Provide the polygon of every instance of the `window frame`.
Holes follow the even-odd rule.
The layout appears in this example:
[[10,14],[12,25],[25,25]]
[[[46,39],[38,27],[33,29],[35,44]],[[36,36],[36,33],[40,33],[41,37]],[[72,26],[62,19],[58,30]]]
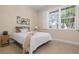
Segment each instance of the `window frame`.
[[[57,12],[59,16],[59,10],[56,10],[48,13],[51,14],[49,15],[49,19],[51,17],[50,15],[53,13],[53,15],[56,11]],[[58,28],[59,27],[58,24],[58,23],[54,25]],[[59,17],[58,15],[58,19],[55,21],[58,22]],[[51,20],[47,21],[49,22]],[[56,29],[55,27],[54,29]],[[48,24],[49,24],[50,23],[48,23]],[[50,26],[49,25],[49,27],[50,27]]]
[[[73,5],[68,5],[66,6],[62,6],[55,8],[52,9],[54,10],[48,10],[47,12],[48,16],[47,19],[48,17],[47,21],[47,25],[48,23],[47,29],[53,29],[55,28],[49,28],[48,19],[49,21],[49,13],[57,10],[59,11],[59,17],[58,24],[58,28],[55,29],[61,30],[76,30],[77,26],[76,27],[77,22],[77,18],[76,14],[77,16],[77,11],[76,10],[78,10],[77,6]],[[70,28],[72,29],[68,28],[70,29],[65,29],[61,28],[61,9],[68,8],[69,7],[73,7],[71,6],[75,6],[75,13],[74,22],[74,27],[76,28]]]

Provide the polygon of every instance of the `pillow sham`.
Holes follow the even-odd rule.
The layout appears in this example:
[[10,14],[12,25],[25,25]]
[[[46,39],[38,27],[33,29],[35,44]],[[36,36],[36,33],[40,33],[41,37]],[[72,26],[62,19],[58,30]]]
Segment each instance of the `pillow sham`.
[[21,32],[28,32],[28,29],[20,29]]

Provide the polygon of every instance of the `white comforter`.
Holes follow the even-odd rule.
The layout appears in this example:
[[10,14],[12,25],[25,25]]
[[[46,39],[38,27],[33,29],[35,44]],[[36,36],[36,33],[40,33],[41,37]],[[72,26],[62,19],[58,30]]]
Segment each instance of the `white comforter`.
[[[48,33],[41,32],[37,32],[33,37],[32,35],[30,42],[30,46],[29,53],[31,53],[35,50],[38,49],[36,48],[43,44],[51,40],[52,40],[51,35]],[[14,40],[16,40],[18,43],[23,44],[25,38],[27,34],[28,33],[13,33],[13,36],[12,36]]]

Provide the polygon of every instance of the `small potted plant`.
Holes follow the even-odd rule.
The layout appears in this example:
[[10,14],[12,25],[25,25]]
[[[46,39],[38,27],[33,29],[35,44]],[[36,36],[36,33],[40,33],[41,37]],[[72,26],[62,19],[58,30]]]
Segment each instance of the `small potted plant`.
[[8,35],[8,31],[3,31],[2,35]]

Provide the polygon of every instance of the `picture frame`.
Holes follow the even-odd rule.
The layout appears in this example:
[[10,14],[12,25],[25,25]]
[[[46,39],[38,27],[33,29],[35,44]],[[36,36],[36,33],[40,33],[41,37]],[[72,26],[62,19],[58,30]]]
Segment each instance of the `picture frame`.
[[30,19],[21,17],[22,16],[16,16],[16,20],[17,24],[24,25],[30,25]]

